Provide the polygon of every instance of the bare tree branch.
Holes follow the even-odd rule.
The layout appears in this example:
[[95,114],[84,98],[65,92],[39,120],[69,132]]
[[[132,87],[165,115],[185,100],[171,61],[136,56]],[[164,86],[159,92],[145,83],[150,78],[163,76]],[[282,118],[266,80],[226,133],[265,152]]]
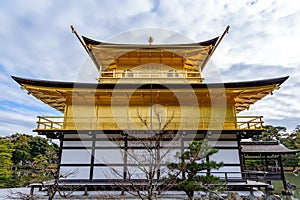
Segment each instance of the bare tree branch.
[[[113,164],[106,163],[114,175],[107,174],[107,178],[111,180],[112,183],[128,193],[140,199],[154,199],[154,196],[170,189],[176,182],[169,179],[162,178],[168,176],[167,159],[172,149],[172,146],[165,146],[162,148],[161,144],[164,138],[169,140],[173,139],[174,131],[166,131],[167,126],[171,123],[174,117],[174,111],[171,117],[167,118],[164,117],[162,112],[159,107],[153,107],[153,116],[154,122],[151,120],[148,122],[142,115],[142,111],[136,110],[137,117],[146,128],[146,131],[134,131],[128,130],[124,131],[124,136],[126,133],[126,140],[131,141],[131,145],[125,149],[123,141],[125,141],[115,138],[111,138],[119,147],[119,149],[123,149],[123,153],[121,153],[122,159],[129,163],[126,167],[126,177],[124,177],[124,173],[116,168]],[[149,123],[155,123],[155,125],[150,125]],[[114,179],[119,176],[119,179]],[[151,130],[150,127],[155,129]],[[166,166],[163,169],[162,166]]]

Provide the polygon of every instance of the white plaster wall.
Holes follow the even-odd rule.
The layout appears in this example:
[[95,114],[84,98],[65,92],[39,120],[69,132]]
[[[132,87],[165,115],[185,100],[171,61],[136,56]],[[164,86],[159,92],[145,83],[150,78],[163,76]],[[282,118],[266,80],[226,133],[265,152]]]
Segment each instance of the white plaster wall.
[[166,148],[168,149],[161,149],[160,156],[161,154],[161,163],[164,164],[172,162],[177,162],[178,160],[178,158],[176,156],[177,152],[180,152],[180,149],[170,149]]
[[91,150],[89,149],[63,149],[62,152],[61,164],[90,164],[91,160]]
[[122,150],[118,149],[96,149],[95,152],[95,159],[94,163],[97,164],[123,164],[123,161]]
[[[64,178],[67,179],[89,179],[90,171],[90,167],[73,167],[61,166],[60,169],[60,173],[61,175],[65,175],[69,173],[71,173],[71,175]],[[64,179],[62,178],[61,178],[62,180]]]
[[108,140],[106,141],[96,141],[95,144],[96,147],[113,147],[118,148],[120,146],[124,146],[124,142],[122,141],[121,141],[117,144],[114,142]]
[[238,146],[237,141],[208,141],[208,144],[212,146],[213,147],[236,147]]
[[[222,167],[217,170],[211,170],[212,175],[219,176],[217,177],[225,178],[225,172],[227,173],[227,177],[230,179],[231,178],[239,178],[243,177],[241,175],[241,170],[239,166],[226,166]],[[220,172],[218,173],[212,173],[214,172]]]
[[[93,179],[122,179],[123,177],[123,167],[116,166],[104,167],[95,166],[94,168]],[[116,169],[117,173],[114,172]]]
[[92,141],[64,141],[63,143],[63,147],[91,147],[92,145]]
[[218,162],[223,162],[225,164],[240,164],[238,149],[219,149],[219,151],[215,154],[214,154],[210,157],[210,161],[211,160]]
[[66,134],[65,133],[64,138],[68,139],[66,138],[73,138],[71,139],[76,138],[81,139],[79,138],[91,139],[91,135],[87,134]]
[[146,179],[146,174],[148,171],[149,173],[149,169],[146,173],[144,171],[143,173],[144,168],[140,169],[139,167],[135,166],[130,166],[132,167],[128,167],[128,171],[131,175],[131,179]]

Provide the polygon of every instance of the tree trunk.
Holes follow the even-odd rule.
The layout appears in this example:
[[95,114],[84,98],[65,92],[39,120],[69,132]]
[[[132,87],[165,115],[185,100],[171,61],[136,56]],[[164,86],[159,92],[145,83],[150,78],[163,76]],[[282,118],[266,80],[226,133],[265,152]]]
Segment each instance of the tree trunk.
[[194,198],[194,191],[186,191],[187,197],[188,195],[189,200],[193,200]]

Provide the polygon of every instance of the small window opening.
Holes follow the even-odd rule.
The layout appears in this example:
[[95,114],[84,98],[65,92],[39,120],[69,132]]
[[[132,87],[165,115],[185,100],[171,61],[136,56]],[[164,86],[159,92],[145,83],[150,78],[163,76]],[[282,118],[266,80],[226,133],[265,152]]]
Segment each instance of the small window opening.
[[133,77],[133,72],[131,70],[127,69],[128,70],[124,70],[122,74],[122,77],[128,77],[126,78]]

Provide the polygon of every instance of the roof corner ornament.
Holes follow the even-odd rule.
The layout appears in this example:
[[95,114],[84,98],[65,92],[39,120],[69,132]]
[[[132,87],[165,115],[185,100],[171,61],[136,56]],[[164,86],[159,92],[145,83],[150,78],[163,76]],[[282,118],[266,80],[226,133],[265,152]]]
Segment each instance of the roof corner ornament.
[[201,70],[203,70],[205,66],[216,49],[224,37],[225,35],[229,33],[230,26],[228,25],[221,36],[222,37],[218,37],[218,39],[215,45],[213,46],[212,47],[209,53],[205,59],[202,65],[201,66]]
[[[90,45],[87,46],[86,44],[76,31],[74,27],[72,26],[74,25],[70,25],[70,27],[72,31],[72,34],[73,32],[81,44],[84,48],[87,53],[91,58],[95,65],[96,65],[97,69],[101,71],[101,67],[92,54],[91,55],[92,46]],[[101,73],[100,74],[101,76]]]
[[228,34],[229,32],[230,26],[229,24],[226,28],[225,32]]
[[81,44],[89,55],[89,49],[88,48],[82,39],[78,34],[73,26],[74,25],[70,25],[70,27],[72,31],[72,33],[74,33],[77,38],[80,42]]
[[74,25],[70,25],[70,27],[72,31],[72,33],[75,33],[76,32],[74,27],[72,26]]
[[153,45],[152,44],[154,40],[152,36],[149,36],[148,41],[149,45]]

